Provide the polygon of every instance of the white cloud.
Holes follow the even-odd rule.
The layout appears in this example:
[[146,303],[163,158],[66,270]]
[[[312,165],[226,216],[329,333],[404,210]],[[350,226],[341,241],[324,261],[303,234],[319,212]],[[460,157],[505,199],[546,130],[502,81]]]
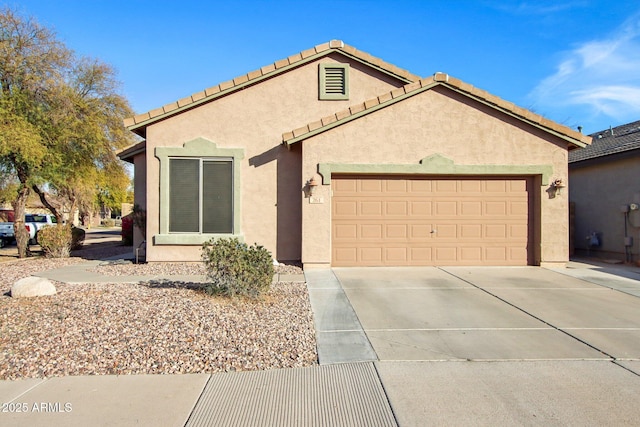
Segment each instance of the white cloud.
[[617,125],[640,118],[640,13],[625,22],[612,36],[605,39],[586,42],[565,54],[559,64],[555,73],[541,81],[530,95],[537,109],[553,113],[552,119],[560,116],[582,121],[601,121],[606,120]]

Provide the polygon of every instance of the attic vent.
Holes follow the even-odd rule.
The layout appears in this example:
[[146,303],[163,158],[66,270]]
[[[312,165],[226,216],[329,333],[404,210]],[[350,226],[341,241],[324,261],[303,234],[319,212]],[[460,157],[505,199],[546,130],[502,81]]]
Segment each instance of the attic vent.
[[324,63],[319,65],[319,99],[324,100],[345,100],[349,99],[348,89],[348,74],[349,68],[348,64],[330,64]]

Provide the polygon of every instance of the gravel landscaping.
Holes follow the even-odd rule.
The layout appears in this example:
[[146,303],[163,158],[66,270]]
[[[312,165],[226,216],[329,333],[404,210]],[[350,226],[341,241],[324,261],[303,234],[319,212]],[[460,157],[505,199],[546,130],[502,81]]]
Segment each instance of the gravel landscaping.
[[[29,259],[1,264],[0,288],[0,379],[37,378],[74,375],[208,373],[225,371],[256,370],[308,366],[316,363],[317,359],[313,318],[305,283],[276,283],[264,298],[257,301],[209,296],[198,290],[198,284],[168,281],[159,283],[123,284],[92,284],[70,285],[56,282],[57,295],[14,300],[8,295],[11,285],[19,279],[37,272],[130,251],[131,247],[114,246],[76,252],[74,257],[66,259]],[[201,264],[170,264],[114,265],[99,266],[95,270],[108,275],[206,274]],[[287,265],[276,268],[282,273],[302,272],[298,265]]]

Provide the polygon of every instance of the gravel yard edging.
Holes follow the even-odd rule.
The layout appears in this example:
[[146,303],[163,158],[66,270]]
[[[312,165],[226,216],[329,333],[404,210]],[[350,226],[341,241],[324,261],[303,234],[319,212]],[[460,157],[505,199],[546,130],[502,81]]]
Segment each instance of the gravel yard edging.
[[[36,259],[2,265],[0,308],[0,380],[75,375],[208,373],[228,371],[257,370],[311,366],[317,363],[316,341],[313,316],[305,283],[274,283],[265,297],[259,300],[233,299],[209,296],[198,290],[198,285],[170,280],[135,284],[111,283],[67,284],[56,282],[57,295],[20,300],[11,299],[7,294],[13,282],[37,272],[87,261],[78,257],[63,259]],[[112,267],[120,269],[168,268],[157,264],[144,265],[124,264],[95,267],[103,272]],[[280,266],[285,271],[302,271]]]

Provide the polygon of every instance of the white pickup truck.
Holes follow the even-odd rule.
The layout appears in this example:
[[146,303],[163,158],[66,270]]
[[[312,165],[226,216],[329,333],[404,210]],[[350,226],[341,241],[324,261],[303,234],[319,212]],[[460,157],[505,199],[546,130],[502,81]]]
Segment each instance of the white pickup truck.
[[[29,233],[29,244],[37,244],[37,234],[39,230],[47,226],[56,224],[57,222],[55,216],[47,214],[25,214],[25,227]],[[13,222],[4,222],[0,224],[0,247],[11,243],[15,241],[14,224]]]

